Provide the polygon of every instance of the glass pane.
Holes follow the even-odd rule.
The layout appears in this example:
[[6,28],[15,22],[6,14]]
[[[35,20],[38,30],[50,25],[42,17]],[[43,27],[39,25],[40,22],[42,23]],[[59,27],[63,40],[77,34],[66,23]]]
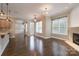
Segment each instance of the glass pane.
[[59,31],[59,20],[54,20],[52,25],[52,29],[53,33],[58,33]]
[[42,21],[40,21],[39,24],[38,29],[40,34],[41,32],[42,34]]
[[65,17],[63,18],[61,18],[59,22],[60,24],[60,33],[65,34],[66,34],[67,30],[67,18]]
[[27,23],[26,25],[26,33],[27,31]]
[[60,28],[60,33],[65,33],[66,29],[63,27]]
[[58,19],[52,21],[52,33],[61,34],[66,34],[67,36],[68,31],[67,33],[68,27],[68,21],[67,23],[68,18],[66,17]]
[[42,21],[38,22],[36,24],[36,32],[41,33],[42,33]]
[[34,34],[34,22],[30,22],[30,33],[31,35]]
[[38,32],[38,21],[36,24],[36,32]]

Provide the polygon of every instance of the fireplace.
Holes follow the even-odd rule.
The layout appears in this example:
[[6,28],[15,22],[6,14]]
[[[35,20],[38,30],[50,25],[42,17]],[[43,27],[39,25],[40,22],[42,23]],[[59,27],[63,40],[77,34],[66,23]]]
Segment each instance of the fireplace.
[[77,33],[73,33],[73,42],[78,45],[79,45],[79,34]]

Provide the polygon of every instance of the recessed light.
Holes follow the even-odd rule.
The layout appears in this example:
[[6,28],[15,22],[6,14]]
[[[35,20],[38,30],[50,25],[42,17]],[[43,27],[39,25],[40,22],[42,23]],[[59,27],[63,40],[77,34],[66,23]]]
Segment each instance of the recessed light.
[[51,5],[47,4],[46,5],[42,5],[40,8],[43,12],[46,8],[48,11],[51,10],[52,6],[51,8]]
[[70,8],[66,6],[65,9],[66,9]]

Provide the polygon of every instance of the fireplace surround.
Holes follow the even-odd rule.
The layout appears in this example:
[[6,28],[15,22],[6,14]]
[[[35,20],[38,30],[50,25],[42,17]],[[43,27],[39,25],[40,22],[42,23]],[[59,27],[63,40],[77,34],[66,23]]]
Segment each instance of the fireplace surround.
[[78,45],[79,45],[79,33],[73,33],[73,42]]

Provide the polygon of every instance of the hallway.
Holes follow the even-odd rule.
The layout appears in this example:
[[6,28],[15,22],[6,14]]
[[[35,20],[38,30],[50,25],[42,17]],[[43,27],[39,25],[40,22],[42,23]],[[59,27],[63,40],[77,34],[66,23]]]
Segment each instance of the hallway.
[[56,39],[44,39],[33,36],[27,37],[29,36],[26,36],[24,37],[23,33],[18,34],[16,35],[16,39],[10,39],[10,41],[7,47],[3,53],[2,56],[44,56],[42,55],[47,56],[45,55],[49,56],[53,55],[56,56],[60,56],[71,55],[69,56],[75,55],[79,55],[79,53],[76,51],[71,47],[64,42],[64,41]]

